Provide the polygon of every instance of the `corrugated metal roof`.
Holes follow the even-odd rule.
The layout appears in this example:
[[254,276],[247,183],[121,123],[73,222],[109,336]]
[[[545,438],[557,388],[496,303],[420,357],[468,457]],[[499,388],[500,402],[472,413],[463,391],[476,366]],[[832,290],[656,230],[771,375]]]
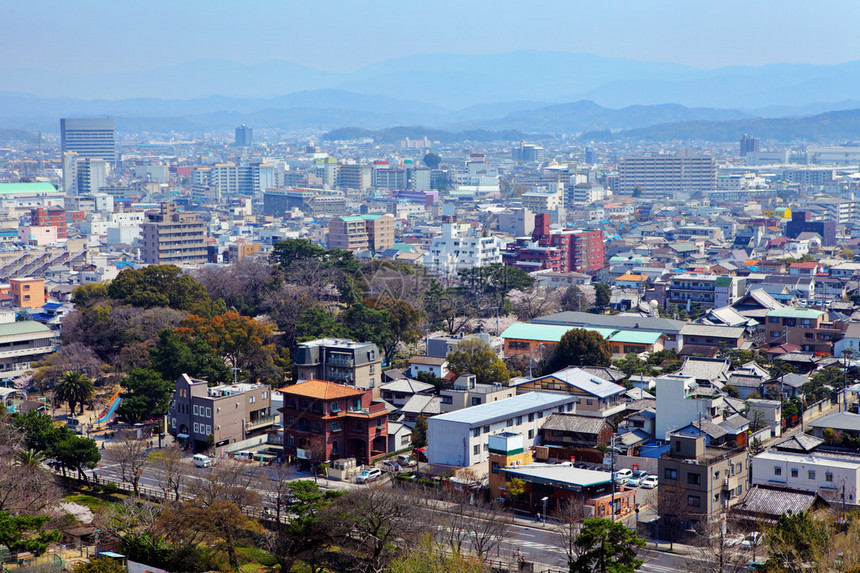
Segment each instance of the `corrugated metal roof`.
[[767,314],[768,317],[787,318],[810,319],[814,320],[824,315],[824,312],[812,309],[800,309],[792,307],[786,307],[772,310]]
[[575,396],[565,394],[545,392],[529,392],[523,394],[484,404],[470,407],[432,417],[427,422],[432,424],[437,421],[459,422],[468,424],[485,423],[495,419],[504,419],[530,410],[534,411],[557,407],[578,400]]

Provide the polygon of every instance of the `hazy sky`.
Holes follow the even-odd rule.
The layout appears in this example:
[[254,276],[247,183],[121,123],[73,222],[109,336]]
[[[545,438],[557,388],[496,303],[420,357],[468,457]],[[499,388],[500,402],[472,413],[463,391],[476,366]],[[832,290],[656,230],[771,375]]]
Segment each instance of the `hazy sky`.
[[244,63],[281,59],[323,69],[345,71],[389,58],[424,53],[496,53],[524,49],[568,51],[645,60],[675,62],[701,67],[779,63],[836,63],[860,59],[860,42],[855,34],[860,8],[858,0],[819,2],[787,0],[601,0],[575,1],[439,0],[401,1],[217,0],[2,0],[0,27],[0,68],[34,68],[77,71],[118,71],[150,68],[204,58],[227,59]]

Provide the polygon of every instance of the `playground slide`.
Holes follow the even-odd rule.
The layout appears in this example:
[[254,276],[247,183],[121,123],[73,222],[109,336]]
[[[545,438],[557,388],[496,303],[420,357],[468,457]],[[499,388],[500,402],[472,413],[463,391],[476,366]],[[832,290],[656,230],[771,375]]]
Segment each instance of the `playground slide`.
[[98,424],[106,422],[112,417],[120,403],[121,399],[119,393],[116,393],[112,400],[99,418],[93,421],[94,424]]

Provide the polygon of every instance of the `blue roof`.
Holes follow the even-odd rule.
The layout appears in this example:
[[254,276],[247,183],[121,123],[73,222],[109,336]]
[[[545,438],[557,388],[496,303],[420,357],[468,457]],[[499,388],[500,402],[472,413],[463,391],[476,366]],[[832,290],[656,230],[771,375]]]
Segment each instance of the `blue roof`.
[[43,306],[42,308],[46,310],[57,310],[63,307],[63,303],[53,302],[49,302],[44,305]]
[[572,402],[576,402],[578,398],[575,395],[537,391],[522,394],[508,398],[462,409],[428,418],[428,423],[432,424],[437,421],[443,421],[470,424],[483,424],[496,420],[505,419],[522,412],[535,411],[559,406]]

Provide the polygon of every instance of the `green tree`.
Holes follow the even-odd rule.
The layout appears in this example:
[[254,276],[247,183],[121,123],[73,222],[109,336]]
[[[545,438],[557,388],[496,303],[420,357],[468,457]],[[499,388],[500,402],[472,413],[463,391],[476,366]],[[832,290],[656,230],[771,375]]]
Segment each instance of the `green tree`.
[[320,306],[313,305],[306,308],[301,312],[299,319],[296,323],[295,328],[295,334],[296,342],[304,342],[315,339],[327,337],[338,338],[346,337],[347,335],[344,325],[336,320],[330,313]]
[[275,243],[271,252],[270,259],[273,264],[282,268],[286,268],[297,261],[310,259],[315,260],[322,260],[326,254],[326,249],[318,245],[313,244],[306,240],[302,239],[288,239]]
[[412,447],[423,448],[427,446],[427,424],[426,417],[422,415],[417,420],[411,434]]
[[585,310],[587,305],[584,293],[582,291],[577,285],[572,285],[567,287],[562,295],[560,302],[561,309],[564,311],[581,311]]
[[23,414],[17,414],[13,419],[14,426],[23,432],[23,447],[36,452],[48,453],[51,447],[72,432],[65,426],[55,426],[51,416],[41,412],[33,411]]
[[467,373],[475,375],[477,383],[482,384],[507,383],[511,376],[504,363],[485,341],[478,338],[468,338],[459,342],[454,349],[447,357],[449,370],[457,376]]
[[108,285],[108,293],[110,297],[134,306],[147,307],[165,307],[192,312],[209,312],[204,310],[211,305],[211,300],[205,288],[190,276],[184,274],[180,268],[174,265],[153,265],[138,269],[125,269]]
[[582,529],[575,542],[579,555],[575,561],[569,563],[569,573],[633,573],[644,561],[637,558],[637,549],[644,547],[646,542],[622,523],[603,518],[589,518],[584,520]]
[[88,483],[84,468],[94,469],[102,458],[97,445],[93,439],[77,436],[70,432],[49,449],[48,453],[57,459],[62,466],[64,475],[67,469],[77,471],[80,478]]
[[774,360],[769,369],[769,373],[772,379],[776,379],[783,375],[788,374],[796,373],[797,369],[791,364],[781,360],[777,359]]
[[548,374],[570,366],[610,366],[612,355],[611,346],[599,333],[582,329],[571,329],[563,335],[544,369],[544,374]]
[[826,553],[831,540],[833,536],[833,532],[827,521],[816,519],[807,512],[793,513],[789,511],[777,518],[777,525],[768,533],[769,543],[769,551],[766,563],[767,570],[795,572],[817,570],[816,566]]
[[387,363],[392,363],[397,347],[401,342],[408,344],[413,343],[420,339],[421,335],[419,328],[421,324],[422,312],[403,300],[396,300],[389,297],[377,297],[364,300],[362,304],[376,310],[385,310],[388,314],[388,329],[392,334],[387,339],[385,345],[381,347]]
[[42,528],[50,520],[50,516],[33,516],[13,515],[5,511],[0,511],[0,544],[6,547],[10,552],[15,553],[26,551],[38,556],[42,554],[47,550],[49,543],[60,540],[60,533],[56,531],[46,531]]
[[597,307],[601,308],[605,308],[609,304],[611,296],[611,290],[609,286],[605,283],[598,283],[595,287],[595,291],[596,303]]
[[212,384],[226,383],[232,379],[232,373],[224,361],[207,342],[199,338],[186,339],[170,329],[163,329],[159,335],[159,340],[155,348],[150,351],[151,363],[151,368],[160,374],[165,380],[176,381],[182,373],[188,374],[192,378],[206,380]]
[[74,415],[76,406],[80,405],[82,414],[84,403],[92,398],[94,394],[94,386],[92,380],[82,372],[78,371],[65,371],[56,386],[53,399],[69,403],[70,414]]
[[167,413],[171,401],[174,388],[174,381],[165,381],[158,372],[148,369],[134,369],[120,383],[126,390],[116,414],[133,424],[147,418],[162,416]]
[[396,336],[392,329],[392,317],[388,310],[382,309],[378,310],[364,304],[355,304],[341,315],[341,319],[348,333],[354,340],[374,343],[385,353],[386,363],[391,359],[386,350],[393,352]]
[[422,160],[425,165],[431,169],[437,169],[440,164],[442,159],[441,156],[433,152],[428,152],[423,158]]

